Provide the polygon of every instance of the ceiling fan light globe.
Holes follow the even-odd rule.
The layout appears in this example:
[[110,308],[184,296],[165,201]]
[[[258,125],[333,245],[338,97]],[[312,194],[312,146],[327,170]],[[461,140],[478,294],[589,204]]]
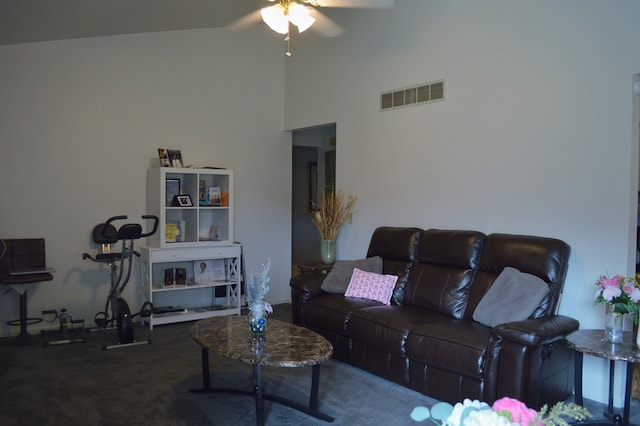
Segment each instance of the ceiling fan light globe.
[[289,20],[285,14],[284,9],[280,4],[273,5],[275,6],[266,7],[261,10],[261,15],[264,22],[274,31],[281,34],[287,34],[289,30]]
[[304,6],[294,2],[290,4],[289,9],[289,19],[291,23],[295,25],[300,33],[311,27],[316,20],[310,14],[309,9]]

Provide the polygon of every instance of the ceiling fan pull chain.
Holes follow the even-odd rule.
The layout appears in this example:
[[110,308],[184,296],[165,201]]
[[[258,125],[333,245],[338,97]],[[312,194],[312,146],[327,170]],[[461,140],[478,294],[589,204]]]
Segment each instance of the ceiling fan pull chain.
[[285,37],[286,47],[286,56],[288,57],[292,56],[290,49],[290,34],[288,31]]

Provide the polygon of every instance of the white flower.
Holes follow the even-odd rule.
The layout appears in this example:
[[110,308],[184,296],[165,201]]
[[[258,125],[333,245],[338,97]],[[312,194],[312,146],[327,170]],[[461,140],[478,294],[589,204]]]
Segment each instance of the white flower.
[[512,423],[507,417],[501,416],[489,408],[470,412],[468,416],[464,419],[463,426],[515,426],[519,423]]
[[490,407],[487,403],[476,400],[471,401],[471,400],[467,398],[461,403],[460,402],[456,403],[451,414],[445,421],[442,425],[449,426],[461,426],[461,418],[466,409],[472,408],[477,410],[484,409],[490,409]]
[[247,277],[247,286],[246,288],[249,305],[253,304],[257,302],[261,302],[269,290],[269,284],[270,278],[269,274],[270,270],[271,261],[268,257],[266,263],[262,265],[260,272],[251,271]]

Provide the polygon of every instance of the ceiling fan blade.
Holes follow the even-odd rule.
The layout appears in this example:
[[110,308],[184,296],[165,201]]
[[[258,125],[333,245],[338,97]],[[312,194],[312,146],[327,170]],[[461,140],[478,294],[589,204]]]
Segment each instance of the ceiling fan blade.
[[310,28],[314,32],[323,37],[327,37],[327,38],[340,36],[344,33],[344,29],[334,21],[316,9],[311,11],[311,15],[317,20]]
[[395,0],[312,0],[307,2],[311,4],[316,4],[321,7],[346,8],[390,8],[394,6]]
[[236,20],[229,23],[226,27],[233,30],[241,30],[258,23],[262,22],[262,18],[260,12],[260,10],[256,10],[256,11],[241,17]]

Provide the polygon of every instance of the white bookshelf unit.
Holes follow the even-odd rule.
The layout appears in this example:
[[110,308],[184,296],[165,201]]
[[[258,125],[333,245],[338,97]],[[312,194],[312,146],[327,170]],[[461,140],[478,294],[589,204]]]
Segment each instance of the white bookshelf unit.
[[[142,267],[142,287],[144,299],[153,304],[154,312],[150,317],[142,319],[152,330],[155,325],[194,320],[223,315],[240,315],[242,292],[242,266],[241,245],[233,242],[233,171],[224,169],[210,169],[155,167],[147,171],[147,213],[159,217],[158,231],[148,239],[148,247],[141,247]],[[196,279],[201,262],[214,267],[216,273],[209,279]],[[182,203],[176,203],[175,195],[180,196]],[[173,274],[165,279],[165,272]],[[186,195],[190,201],[185,203]]]
[[[154,305],[154,310],[163,309],[165,313],[155,313],[143,320],[152,329],[156,325],[195,320],[222,315],[240,315],[242,291],[241,267],[241,244],[233,244],[229,246],[187,247],[166,249],[145,247],[140,248],[143,272],[143,290],[145,298]],[[214,280],[196,283],[195,278],[198,264],[203,261],[217,261],[223,269],[217,272],[224,275]],[[165,270],[183,269],[185,273],[185,284],[177,284],[165,281]]]
[[[148,170],[147,179],[147,203],[148,213],[158,216],[159,220],[158,232],[149,238],[149,246],[164,248],[208,246],[213,245],[228,245],[233,243],[233,171],[224,169],[203,169],[156,167]],[[192,206],[180,206],[172,205],[173,195],[189,196]],[[208,194],[218,188],[220,197],[217,203],[209,198]]]

